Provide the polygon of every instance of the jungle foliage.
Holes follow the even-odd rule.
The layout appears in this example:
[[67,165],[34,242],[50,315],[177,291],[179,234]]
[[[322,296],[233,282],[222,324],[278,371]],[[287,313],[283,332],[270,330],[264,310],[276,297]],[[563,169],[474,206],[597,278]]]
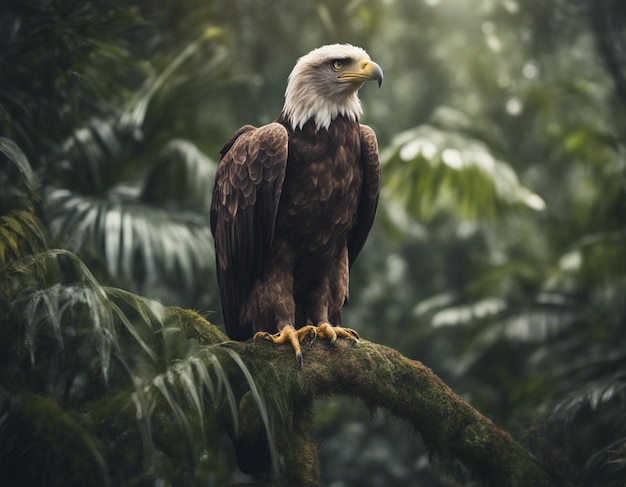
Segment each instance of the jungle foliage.
[[[202,318],[174,306],[199,310],[221,324],[208,215],[216,156],[223,142],[241,125],[270,123],[280,110],[287,76],[297,57],[326,42],[361,44],[386,71],[382,89],[363,88],[364,122],[376,129],[383,157],[383,198],[373,232],[351,276],[351,300],[343,321],[369,340],[382,343],[425,363],[481,412],[518,437],[575,486],[622,486],[626,477],[626,8],[621,0],[365,0],[308,2],[93,0],[3,0],[0,7],[0,472],[15,475],[15,485],[60,485],[127,480],[129,484],[218,485],[237,477],[215,410],[234,421],[232,385],[219,366],[220,355],[179,332]],[[461,466],[433,466],[428,450],[401,424],[339,397],[316,404],[316,420],[324,485],[474,486]],[[103,438],[108,416],[120,413],[142,441],[130,444],[121,430]],[[255,388],[253,374],[241,373],[260,408],[268,391]],[[149,414],[158,401],[166,401],[172,420]],[[86,430],[77,419],[87,411],[102,422]],[[199,408],[198,391],[205,391],[215,409]],[[50,445],[67,445],[67,455],[49,455]],[[200,355],[214,365],[210,373],[198,366]],[[134,410],[113,407],[131,396]],[[173,393],[171,383],[189,385]]]

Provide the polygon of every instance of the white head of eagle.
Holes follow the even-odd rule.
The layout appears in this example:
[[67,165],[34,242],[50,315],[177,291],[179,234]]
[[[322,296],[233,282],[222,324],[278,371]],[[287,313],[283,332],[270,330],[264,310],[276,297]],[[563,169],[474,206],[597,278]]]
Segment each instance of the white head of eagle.
[[358,91],[366,80],[376,80],[380,87],[383,79],[383,72],[379,65],[372,61],[366,51],[361,48],[347,44],[334,44],[320,47],[301,57],[290,74],[285,94],[283,113],[291,126],[292,130],[301,129],[309,120],[313,119],[317,130],[327,129],[332,121],[339,115],[343,115],[356,121],[362,113],[361,103],[358,97]]

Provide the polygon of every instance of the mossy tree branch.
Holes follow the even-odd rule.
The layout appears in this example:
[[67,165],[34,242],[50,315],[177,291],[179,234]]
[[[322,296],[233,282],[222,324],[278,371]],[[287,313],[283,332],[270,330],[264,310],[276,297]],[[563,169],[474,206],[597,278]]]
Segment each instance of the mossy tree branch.
[[[287,485],[317,485],[319,474],[316,445],[308,436],[312,419],[311,409],[313,400],[321,397],[338,394],[360,399],[370,408],[382,408],[397,417],[407,419],[422,436],[427,446],[443,460],[458,459],[478,478],[488,485],[527,486],[553,486],[558,484],[530,453],[508,434],[458,396],[423,364],[405,357],[395,350],[363,340],[355,344],[347,340],[340,340],[332,347],[326,342],[319,342],[304,350],[304,365],[299,371],[291,347],[274,345],[263,340],[244,343],[226,342],[220,348],[233,350],[240,356],[263,391],[272,389],[272,394],[284,395],[277,401],[288,405],[287,418],[276,431],[277,446],[281,460],[280,475]],[[246,414],[259,415],[255,408],[239,406],[243,424],[255,424],[257,429],[262,427],[259,421],[246,419]],[[258,431],[243,427],[240,435],[256,435]],[[279,389],[267,385],[280,384]]]

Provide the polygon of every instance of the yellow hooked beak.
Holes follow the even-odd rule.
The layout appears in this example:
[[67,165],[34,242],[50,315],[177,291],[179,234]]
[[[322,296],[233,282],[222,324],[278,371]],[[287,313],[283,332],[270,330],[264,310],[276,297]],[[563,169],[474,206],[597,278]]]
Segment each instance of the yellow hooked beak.
[[342,73],[337,77],[342,81],[358,83],[362,83],[366,81],[375,80],[378,82],[378,86],[380,87],[383,81],[383,72],[380,66],[376,63],[368,59],[360,60],[355,66],[350,66]]

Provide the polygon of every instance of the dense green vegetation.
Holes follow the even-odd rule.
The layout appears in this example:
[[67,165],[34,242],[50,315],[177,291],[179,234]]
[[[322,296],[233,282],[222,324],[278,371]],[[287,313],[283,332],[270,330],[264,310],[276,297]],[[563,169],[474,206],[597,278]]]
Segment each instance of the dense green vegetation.
[[[324,43],[347,42],[363,46],[385,71],[384,86],[363,88],[364,121],[377,131],[383,158],[384,194],[376,224],[351,278],[351,301],[343,320],[369,340],[382,343],[426,364],[480,411],[524,441],[541,459],[556,466],[574,486],[623,486],[626,478],[626,7],[620,0],[367,0],[306,2],[94,0],[5,0],[0,5],[0,472],[23,475],[11,485],[66,485],[117,474],[136,486],[162,479],[174,485],[221,485],[235,468],[231,453],[221,445],[218,421],[202,441],[181,431],[193,428],[199,418],[177,406],[162,378],[193,366],[199,346],[182,342],[172,326],[173,305],[198,310],[221,324],[208,215],[216,156],[222,143],[242,124],[267,124],[280,110],[286,78],[297,57]],[[325,485],[474,486],[460,466],[430,464],[428,450],[401,424],[346,399],[319,402],[316,419]],[[147,383],[173,406],[178,426],[156,432],[164,418],[129,420],[128,429],[141,430],[141,443],[119,440],[128,455],[103,450],[98,427],[81,430],[75,418],[87,410],[103,417],[116,411],[97,410],[103,398],[133,392],[139,412],[153,403],[139,393]],[[189,452],[167,451],[152,444],[153,434],[175,439],[184,436]],[[218,401],[228,402],[228,378],[219,375],[201,380],[215,385]],[[45,455],[46,445],[72,444],[83,457]],[[126,472],[136,459],[158,471]],[[185,457],[182,470],[162,459],[168,457]]]

